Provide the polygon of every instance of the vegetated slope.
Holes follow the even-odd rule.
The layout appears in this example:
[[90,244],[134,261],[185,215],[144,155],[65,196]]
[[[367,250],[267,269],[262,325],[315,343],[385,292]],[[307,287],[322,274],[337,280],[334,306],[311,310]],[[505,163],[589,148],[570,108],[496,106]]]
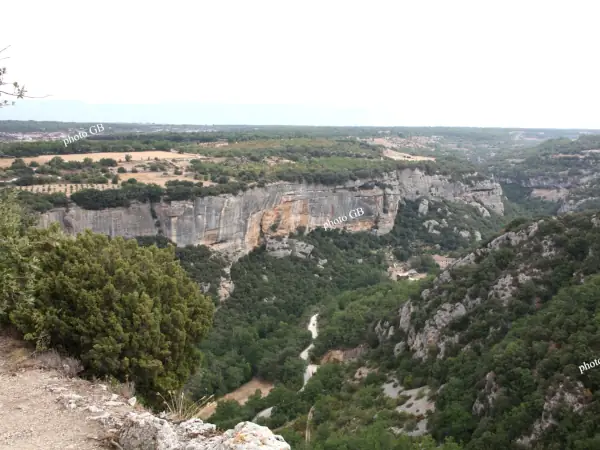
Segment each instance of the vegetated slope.
[[[484,216],[473,206],[443,202],[427,202],[428,210],[421,207],[422,200],[411,201],[407,200],[396,218],[394,228],[389,234],[379,237],[367,232],[349,233],[343,230],[329,230],[317,229],[305,236],[295,236],[314,247],[308,259],[290,257],[278,259],[262,248],[239,260],[231,267],[231,279],[236,288],[216,314],[213,329],[202,347],[206,356],[204,368],[189,384],[197,397],[209,394],[222,395],[240,386],[254,376],[295,386],[301,382],[303,363],[297,356],[310,342],[310,333],[305,329],[310,310],[325,305],[331,297],[343,292],[374,285],[387,280],[384,253],[390,249],[401,262],[429,253],[457,251],[476,244],[476,235],[487,235],[500,226],[502,218],[494,215]],[[408,261],[417,268],[427,270],[436,268],[430,257]],[[193,267],[183,264],[188,271]],[[196,281],[208,281],[195,277]]]
[[[199,374],[190,381],[190,389],[198,397],[213,393],[222,395],[238,387],[253,376],[258,376],[266,380],[281,381],[297,389],[301,387],[304,362],[297,357],[310,341],[310,334],[301,323],[305,317],[307,323],[309,309],[325,302],[328,296],[349,289],[376,284],[385,278],[382,254],[375,252],[370,240],[365,237],[366,233],[361,233],[362,239],[348,233],[317,231],[302,239],[315,246],[310,259],[287,257],[279,259],[269,255],[263,247],[239,260],[231,269],[231,277],[236,289],[215,314],[213,329],[207,340],[201,347],[205,355],[205,362]],[[319,260],[325,260],[319,268]]]
[[[256,413],[260,407],[276,406],[266,423],[272,427],[285,426],[281,432],[288,442],[310,449],[341,448],[368,441],[373,448],[385,440],[392,427],[410,429],[420,417],[413,418],[394,410],[407,399],[392,400],[383,395],[382,384],[394,377],[406,388],[418,388],[426,385],[433,389],[436,411],[428,417],[431,433],[438,441],[450,437],[462,442],[465,449],[599,449],[598,430],[600,368],[580,372],[579,366],[596,358],[600,352],[600,218],[588,213],[549,218],[531,223],[513,222],[502,235],[487,242],[434,280],[428,281],[405,303],[411,292],[391,289],[384,284],[334,297],[328,303],[317,343],[319,354],[329,348],[356,345],[362,341],[370,351],[362,355],[361,360],[344,365],[324,364],[300,394],[277,387],[266,400],[254,399],[242,408],[228,403],[215,416],[223,421],[225,411],[236,417]],[[402,305],[385,314],[377,305],[394,305]],[[313,437],[311,444],[303,442],[307,428]]]
[[[387,377],[373,372],[365,377],[355,377],[360,362],[353,362],[346,365],[336,364],[324,364],[300,392],[294,388],[279,383],[266,398],[254,395],[242,406],[233,401],[220,402],[210,421],[224,427],[241,420],[252,420],[258,413],[266,408],[272,408],[270,417],[255,419],[280,433],[293,448],[298,450],[351,449],[395,449],[400,450],[423,449],[457,450],[461,447],[449,442],[441,447],[430,437],[395,436],[390,427],[410,426],[414,421],[411,417],[395,410],[405,399],[391,399],[382,392],[381,386]],[[324,341],[334,346],[340,345],[335,336],[341,335],[347,338],[342,347],[353,345],[370,335],[373,346],[377,341],[371,325],[374,320],[385,315],[386,310],[400,306],[418,286],[410,281],[388,282],[334,296],[331,302],[332,318],[327,310],[322,313],[328,317],[321,324],[326,332]]]
[[151,237],[137,237],[136,239],[139,245],[144,246],[148,246],[155,245],[159,248],[164,248],[170,245],[174,247],[175,255],[188,275],[192,279],[200,285],[204,294],[210,294],[215,304],[217,304],[220,296],[219,289],[220,283],[227,275],[224,269],[230,264],[218,254],[212,251],[207,246],[197,246],[175,247],[174,243],[163,236],[153,236]]
[[[468,449],[501,449],[518,448],[517,442],[541,449],[584,449],[599,448],[598,431],[600,371],[593,369],[581,374],[577,366],[595,359],[600,351],[600,220],[589,212],[509,227],[509,231],[456,263],[452,269],[443,273],[394,315],[380,333],[387,367],[394,368],[399,379],[443,387],[437,395],[436,412],[431,419],[433,435],[439,439],[450,436],[463,441]],[[407,350],[397,358],[393,358],[393,349],[401,341]],[[390,340],[385,339],[392,325],[398,329]]]
[[[600,135],[583,135],[576,140],[564,139],[555,139],[549,140],[535,147],[517,152],[510,150],[499,151],[489,162],[489,170],[502,183],[504,192],[512,200],[528,209],[535,208],[540,213],[563,212],[590,209],[597,209],[599,196],[597,187],[600,176]],[[557,206],[553,212],[547,202],[541,202],[540,196],[550,200]]]

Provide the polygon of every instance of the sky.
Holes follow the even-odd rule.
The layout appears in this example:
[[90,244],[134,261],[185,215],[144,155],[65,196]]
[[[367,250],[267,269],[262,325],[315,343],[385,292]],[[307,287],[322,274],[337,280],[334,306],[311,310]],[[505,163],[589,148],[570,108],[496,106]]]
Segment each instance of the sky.
[[600,99],[597,20],[600,2],[590,1],[486,0],[388,0],[301,0],[200,0],[80,2],[64,0],[22,0],[2,4],[2,16],[16,19],[4,20],[0,32],[0,48],[10,45],[0,65],[7,68],[6,80],[24,83],[31,96],[50,96],[42,100],[21,100],[13,107],[0,109],[0,119],[219,124],[373,125],[386,126],[464,126],[600,128]]

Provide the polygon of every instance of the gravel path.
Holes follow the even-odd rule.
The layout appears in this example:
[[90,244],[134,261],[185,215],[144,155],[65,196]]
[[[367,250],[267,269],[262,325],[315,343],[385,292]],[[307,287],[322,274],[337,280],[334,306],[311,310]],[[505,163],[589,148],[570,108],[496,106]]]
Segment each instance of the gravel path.
[[106,432],[98,421],[88,419],[92,414],[83,408],[74,406],[67,407],[61,395],[81,395],[80,403],[91,403],[110,395],[110,391],[105,393],[101,386],[76,378],[68,378],[55,370],[40,369],[38,363],[30,357],[30,350],[25,349],[22,343],[0,335],[0,450],[97,450],[110,448],[100,441],[91,438],[106,437]]
[[100,442],[88,438],[88,436],[99,436],[103,434],[98,423],[85,420],[85,416],[78,411],[65,409],[57,400],[57,395],[48,390],[46,386],[60,384],[67,387],[67,382],[59,378],[57,373],[43,371],[35,369],[13,374],[0,372],[0,450],[27,450],[42,449],[46,450],[73,449],[89,450],[106,449]]

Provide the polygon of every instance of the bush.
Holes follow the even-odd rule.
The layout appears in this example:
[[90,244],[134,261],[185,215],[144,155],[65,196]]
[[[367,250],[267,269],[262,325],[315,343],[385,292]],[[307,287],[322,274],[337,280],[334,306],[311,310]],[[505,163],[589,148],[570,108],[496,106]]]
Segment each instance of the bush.
[[35,302],[22,304],[9,313],[11,320],[28,340],[45,340],[51,346],[81,360],[87,374],[100,377],[111,376],[121,381],[133,381],[138,391],[151,403],[159,404],[157,394],[179,389],[198,365],[200,357],[196,345],[207,333],[211,324],[213,308],[211,301],[201,294],[197,285],[189,278],[176,260],[174,248],[139,247],[136,240],[113,239],[92,233],[88,230],[73,239],[62,239],[38,254],[40,273],[35,288]]
[[118,173],[127,173],[127,170],[123,167],[119,167],[117,170]]
[[111,158],[104,158],[100,159],[99,163],[101,166],[110,167],[114,167],[118,166],[118,164],[116,160]]

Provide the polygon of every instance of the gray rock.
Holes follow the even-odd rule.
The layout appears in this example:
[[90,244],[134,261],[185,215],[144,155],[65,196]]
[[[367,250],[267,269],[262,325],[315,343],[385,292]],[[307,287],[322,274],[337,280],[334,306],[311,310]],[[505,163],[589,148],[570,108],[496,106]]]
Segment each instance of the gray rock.
[[124,450],[181,450],[181,444],[178,437],[171,424],[166,420],[158,418],[147,412],[142,414],[130,413],[127,417],[119,436],[119,441]]
[[580,415],[586,406],[584,393],[585,389],[584,385],[579,381],[574,381],[568,378],[556,388],[550,388],[545,399],[542,416],[534,423],[532,432],[529,435],[523,436],[515,441],[519,444],[530,447],[532,443],[537,441],[543,435],[545,431],[554,426],[559,425],[555,417],[562,407],[565,407]]
[[[205,245],[235,260],[260,245],[262,235],[270,233],[270,227],[279,220],[277,232],[283,236],[295,231],[300,226],[306,226],[307,232],[358,207],[364,208],[365,215],[343,223],[350,230],[364,230],[375,224],[375,218],[379,217],[377,234],[387,234],[393,227],[399,204],[402,199],[416,200],[427,194],[430,200],[445,200],[473,204],[484,215],[487,210],[503,215],[502,190],[500,184],[487,180],[473,184],[454,180],[440,174],[428,175],[418,169],[406,169],[390,172],[376,178],[351,181],[337,187],[299,183],[276,182],[261,188],[253,188],[237,195],[227,194],[198,198],[188,201],[163,202],[153,205],[157,218],[153,218],[150,204],[133,203],[130,207],[98,210],[85,210],[73,204],[68,208],[56,208],[40,215],[39,225],[45,227],[56,221],[69,233],[76,234],[88,228],[97,233],[132,238],[138,236],[156,236],[160,233],[182,247],[189,245]],[[384,182],[391,187],[385,190],[378,187],[369,189],[351,190],[374,181]]]
[[[432,318],[427,320],[422,330],[417,331],[413,328],[409,329],[407,342],[408,346],[414,353],[413,357],[423,359],[427,357],[428,350],[430,346],[436,346],[440,348],[440,352],[438,354],[438,358],[442,358],[448,343],[457,342],[458,336],[448,337],[442,338],[442,331],[453,321],[463,316],[467,313],[465,306],[461,303],[452,304],[446,303],[440,306]],[[402,317],[400,326],[402,327]]]
[[175,432],[183,439],[193,439],[200,436],[204,437],[210,435],[216,431],[216,426],[212,424],[208,424],[199,419],[193,419],[186,421],[179,424]]
[[439,222],[435,220],[428,220],[423,222],[423,226],[427,227],[428,232],[434,234],[440,234],[440,232],[434,228],[440,226]]
[[229,430],[224,433],[222,437],[223,439],[219,447],[214,447],[215,450],[291,450],[291,448],[280,435],[275,435],[266,427],[255,424],[251,422],[241,422],[233,430]]
[[266,427],[249,422],[239,423],[235,428],[220,435],[216,434],[216,429],[215,425],[205,423],[199,419],[188,420],[177,425],[146,412],[141,414],[130,413],[122,427],[120,434],[120,444],[124,450],[292,450],[281,436],[275,435]]
[[117,406],[121,406],[125,404],[123,402],[113,401],[108,401],[104,403],[104,406],[113,407]]
[[394,356],[398,356],[404,351],[406,347],[406,344],[403,340],[395,345],[393,352],[394,352]]
[[470,239],[471,237],[471,233],[469,231],[465,230],[461,230],[459,233],[460,236],[466,239]]
[[428,212],[429,203],[427,199],[423,199],[419,205],[418,210],[419,217],[420,216],[426,216]]
[[280,239],[267,238],[266,243],[266,250],[272,257],[281,258],[287,256],[296,256],[302,258],[307,258],[315,247],[310,244],[294,239],[289,239],[285,237]]

